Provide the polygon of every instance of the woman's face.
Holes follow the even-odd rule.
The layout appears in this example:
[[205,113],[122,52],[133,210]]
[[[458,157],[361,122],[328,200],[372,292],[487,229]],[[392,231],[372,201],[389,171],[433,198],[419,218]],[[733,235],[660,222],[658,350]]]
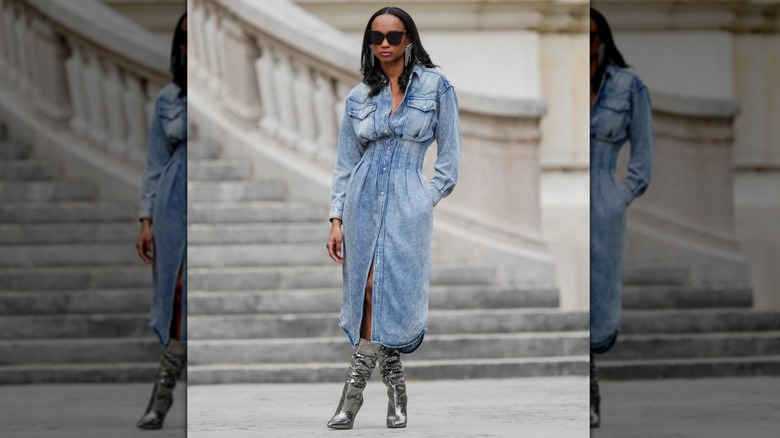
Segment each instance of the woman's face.
[[[399,60],[404,54],[404,50],[410,39],[405,32],[398,45],[391,45],[386,37],[378,44],[371,43],[371,47],[374,54],[382,63],[391,63]],[[388,32],[395,31],[407,32],[403,23],[398,17],[391,14],[384,14],[376,17],[373,21],[370,30],[379,32],[386,36]]]
[[596,56],[599,48],[602,44],[602,40],[598,32],[598,28],[594,20],[592,18],[590,21],[590,32],[591,36],[590,43],[590,56]]

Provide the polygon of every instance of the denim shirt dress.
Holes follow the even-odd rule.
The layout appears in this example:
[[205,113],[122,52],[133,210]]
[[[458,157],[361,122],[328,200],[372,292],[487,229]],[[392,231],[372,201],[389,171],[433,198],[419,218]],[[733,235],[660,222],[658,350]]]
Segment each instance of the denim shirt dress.
[[[433,207],[444,197],[450,194],[456,184],[461,153],[461,140],[458,113],[458,101],[452,85],[440,71],[415,65],[402,101],[391,116],[392,98],[388,84],[377,95],[369,98],[369,87],[362,83],[353,88],[347,98],[344,116],[339,135],[337,156],[333,178],[330,218],[342,218],[343,241],[343,297],[339,323],[354,347],[359,342],[366,282],[371,264],[374,259],[372,299],[371,341],[409,353],[419,346],[427,329],[428,289],[430,278]],[[427,182],[421,172],[426,151],[435,139],[437,143],[435,176]]]
[[[644,193],[650,183],[653,157],[653,134],[650,99],[647,89],[638,76],[629,70],[609,65],[606,70],[597,97],[590,112],[590,339],[591,349],[597,352],[604,352],[610,349],[616,340],[619,329],[623,275],[623,259],[626,222],[626,209],[633,200]],[[619,151],[628,140],[630,144],[630,154],[627,177],[622,181],[617,181],[615,172]]]
[[186,341],[187,316],[186,303],[186,267],[187,147],[187,109],[186,96],[179,97],[179,86],[169,82],[157,95],[149,134],[147,160],[142,180],[140,218],[151,218],[153,233],[153,290],[149,324],[158,337],[161,345],[166,346],[169,341],[176,285],[179,269],[183,269],[183,280],[181,314],[182,327],[181,332],[182,341]]

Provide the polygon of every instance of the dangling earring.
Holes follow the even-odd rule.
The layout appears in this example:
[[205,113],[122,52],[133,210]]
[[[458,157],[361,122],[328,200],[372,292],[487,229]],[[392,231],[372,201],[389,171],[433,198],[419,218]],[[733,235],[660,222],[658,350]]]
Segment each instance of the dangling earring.
[[369,49],[370,63],[372,70],[374,67],[374,62],[375,56],[372,49],[371,50],[371,46],[369,44]]
[[405,48],[405,59],[404,66],[407,66],[409,63],[411,58],[412,52],[412,45],[410,42]]

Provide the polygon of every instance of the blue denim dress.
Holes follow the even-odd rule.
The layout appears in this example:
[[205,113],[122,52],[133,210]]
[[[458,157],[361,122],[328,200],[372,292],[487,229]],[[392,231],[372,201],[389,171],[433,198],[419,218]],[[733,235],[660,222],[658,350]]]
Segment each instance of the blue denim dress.
[[[609,65],[606,71],[596,99],[590,112],[590,347],[597,352],[604,352],[610,349],[618,336],[621,305],[621,290],[623,279],[623,259],[626,222],[626,208],[637,197],[644,193],[651,179],[653,151],[653,135],[650,100],[647,89],[638,76],[629,70]],[[627,176],[622,182],[617,181],[615,172],[619,151],[627,140],[631,145]]]
[[153,231],[153,291],[149,325],[157,335],[162,346],[168,345],[169,340],[175,293],[175,287],[180,267],[184,269],[181,314],[182,327],[181,331],[182,341],[186,341],[186,277],[186,261],[187,155],[187,108],[186,97],[179,97],[179,88],[171,82],[161,90],[156,98],[155,109],[149,133],[147,159],[142,181],[140,218],[151,218]]
[[[371,341],[409,353],[419,346],[427,328],[428,300],[431,261],[432,209],[444,197],[450,194],[456,184],[461,153],[461,141],[456,94],[451,84],[440,71],[415,65],[403,100],[391,116],[392,100],[388,85],[375,97],[369,97],[369,87],[362,83],[353,88],[347,98],[344,116],[339,135],[337,158],[333,177],[331,218],[341,218],[344,236],[343,297],[339,323],[354,347],[359,340],[365,288],[372,260],[376,261],[373,274]],[[437,143],[435,177],[426,182],[421,172],[426,150],[435,139]]]

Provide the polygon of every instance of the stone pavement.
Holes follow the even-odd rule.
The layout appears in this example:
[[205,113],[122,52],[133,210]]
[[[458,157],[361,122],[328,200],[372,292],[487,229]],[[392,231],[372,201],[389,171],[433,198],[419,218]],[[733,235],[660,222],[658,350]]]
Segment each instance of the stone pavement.
[[344,384],[242,384],[191,386],[188,390],[188,438],[213,437],[237,438],[246,437],[364,437],[387,436],[422,437],[518,437],[577,438],[588,437],[588,377],[555,377],[533,378],[418,381],[407,381],[409,400],[409,423],[406,429],[388,430],[385,425],[387,398],[381,379],[375,374],[367,386],[363,405],[351,431],[328,430],[326,423],[334,413]]
[[0,437],[9,438],[184,438],[186,434],[185,426],[186,406],[184,402],[186,395],[185,384],[178,384],[174,394],[174,404],[166,419],[164,430],[146,431],[138,429],[135,424],[145,410],[153,386],[151,382],[147,384],[46,384],[0,386]]
[[780,377],[745,377],[741,378],[719,378],[687,380],[683,379],[620,381],[602,382],[602,427],[593,431],[593,438],[774,438],[780,436]]

